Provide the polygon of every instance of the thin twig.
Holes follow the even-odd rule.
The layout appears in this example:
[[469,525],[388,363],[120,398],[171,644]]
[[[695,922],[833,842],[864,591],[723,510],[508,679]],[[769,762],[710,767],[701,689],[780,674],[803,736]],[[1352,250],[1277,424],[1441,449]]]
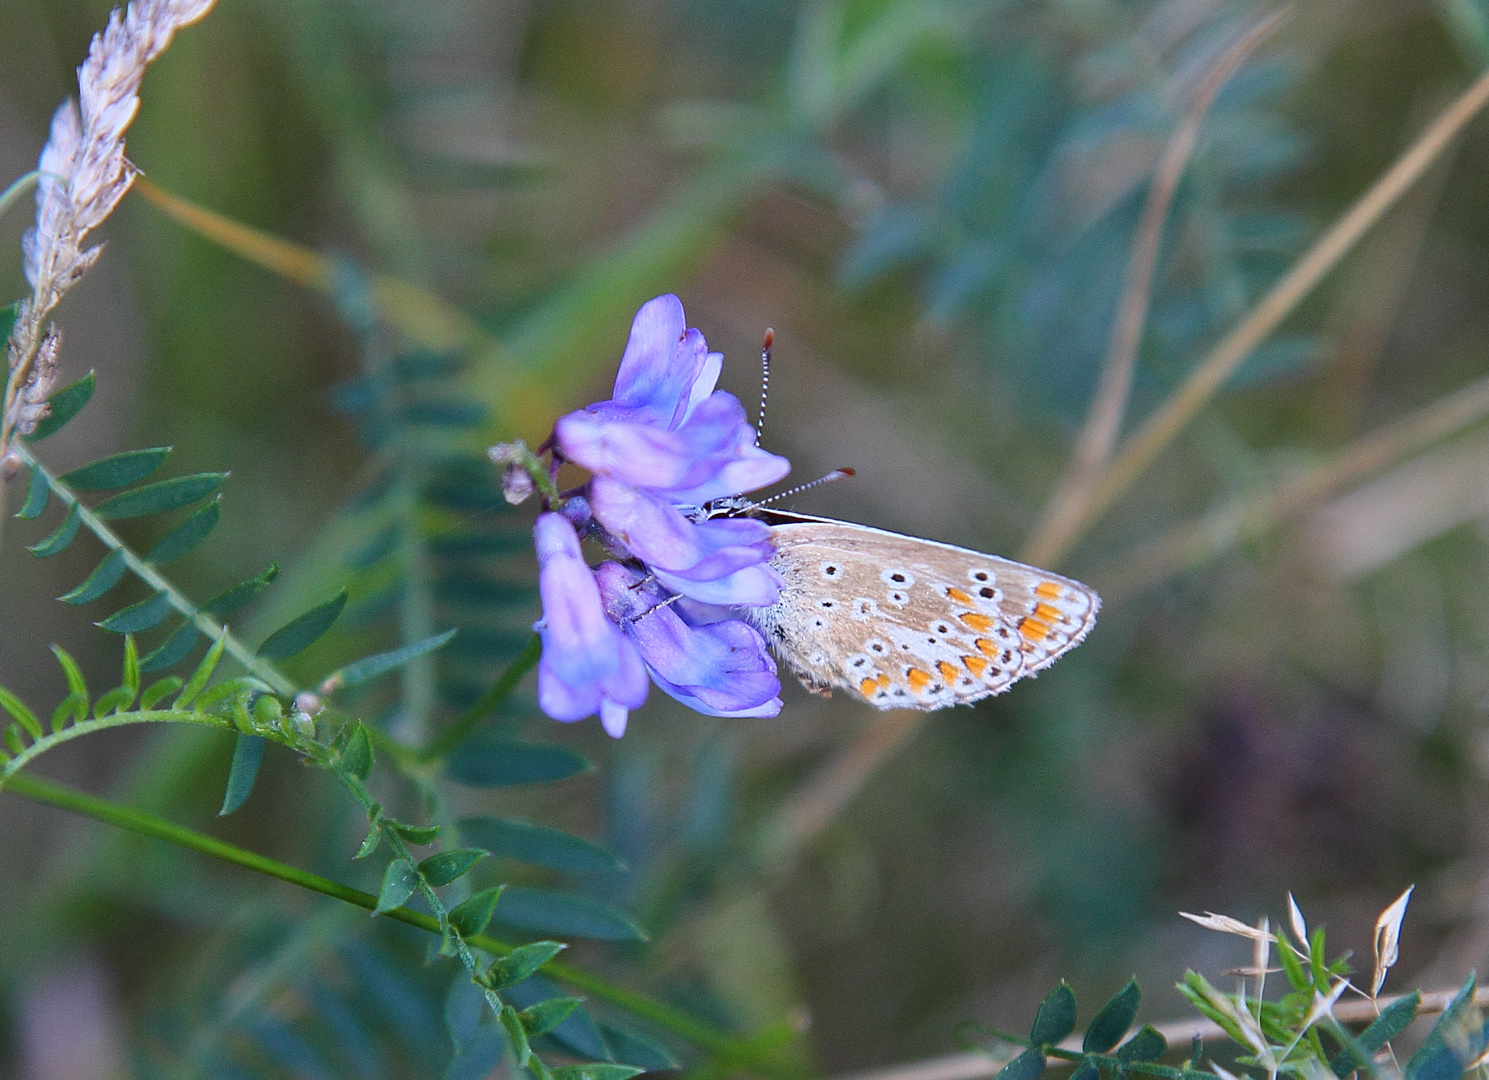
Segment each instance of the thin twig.
[[[951,1054],[887,1068],[844,1075],[833,1080],[984,1080],[995,1075],[1025,1048],[1021,1046],[1009,1046],[1006,1054],[992,1051]],[[1153,1025],[1171,1046],[1188,1046],[1195,1037],[1207,1041],[1229,1039],[1228,1035],[1215,1022],[1199,1019],[1184,1019],[1158,1023]],[[1333,1008],[1333,1016],[1342,1023],[1363,1023],[1371,1021],[1381,1012],[1406,995],[1386,995],[1374,1000],[1362,999],[1340,1003]],[[1418,1016],[1441,1013],[1454,998],[1457,991],[1424,992],[1417,1011]],[[1072,1037],[1061,1044],[1060,1049],[1076,1052],[1081,1051],[1080,1037]],[[1489,1004],[1489,987],[1476,992],[1476,1003],[1481,1007]],[[1051,1057],[1050,1066],[1075,1064]]]
[[1060,534],[1087,501],[1114,448],[1128,404],[1136,359],[1151,301],[1153,284],[1164,227],[1180,180],[1193,153],[1204,120],[1217,95],[1249,55],[1293,13],[1290,4],[1269,15],[1243,34],[1210,68],[1196,90],[1188,109],[1172,134],[1158,162],[1137,229],[1125,275],[1123,291],[1095,394],[1070,463],[1029,543],[1029,559],[1039,562],[1047,536]]
[[1096,574],[1108,599],[1142,590],[1183,569],[1194,566],[1263,533],[1353,483],[1371,475],[1395,461],[1489,417],[1489,376],[1348,444],[1329,461],[1251,497],[1233,501],[1160,536],[1120,562],[1109,578]]
[[1244,359],[1261,343],[1383,215],[1435,162],[1453,138],[1489,103],[1489,74],[1487,70],[1443,112],[1376,182],[1257,303],[1248,315],[1205,357],[1185,381],[1125,443],[1114,461],[1105,469],[1086,501],[1068,516],[1059,529],[1046,532],[1030,545],[1028,558],[1043,563],[1057,562],[1095,520],[1105,513],[1197,413],[1207,405]]

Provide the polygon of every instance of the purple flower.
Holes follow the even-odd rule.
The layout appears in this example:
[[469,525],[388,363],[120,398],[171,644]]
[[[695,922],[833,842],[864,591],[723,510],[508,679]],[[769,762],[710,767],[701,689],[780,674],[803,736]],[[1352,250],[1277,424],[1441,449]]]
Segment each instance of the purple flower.
[[[723,357],[709,351],[700,331],[687,328],[681,302],[667,294],[644,304],[634,319],[611,399],[559,418],[551,442],[554,463],[573,462],[593,474],[583,487],[559,497],[550,493],[535,528],[544,618],[537,626],[544,645],[539,667],[539,704],[548,715],[567,722],[598,712],[608,733],[620,736],[629,710],[645,700],[647,674],[665,692],[699,712],[722,716],[776,716],[781,706],[776,668],[761,634],[723,609],[767,606],[778,602],[782,579],[769,564],[775,553],[768,525],[748,517],[707,517],[696,509],[715,499],[745,493],[780,480],[790,471],[787,459],[761,450],[740,401],[715,387]],[[619,559],[592,570],[582,561],[579,536],[593,536]]]
[[613,398],[561,417],[554,428],[555,447],[562,456],[596,474],[639,488],[654,489],[676,505],[699,505],[713,498],[750,491],[777,482],[789,472],[789,461],[759,448],[742,406],[733,395],[714,389],[723,357],[708,352],[702,334],[686,327],[681,302],[670,293],[648,302],[636,315],[616,382]]
[[624,732],[629,709],[640,707],[649,693],[646,669],[636,647],[606,615],[594,573],[584,562],[577,533],[571,523],[559,513],[541,513],[534,526],[543,617],[534,627],[542,638],[542,653],[538,669],[538,702],[546,715],[570,723],[598,712],[604,729],[616,739]]
[[657,495],[601,476],[591,481],[589,504],[595,519],[656,575],[670,590],[707,604],[763,606],[777,602],[781,577],[766,564],[774,553],[768,525],[750,518],[722,518],[693,522]]
[[664,692],[702,714],[729,717],[775,717],[781,709],[776,666],[760,633],[737,618],[708,623],[697,620],[679,604],[670,604],[668,592],[633,568],[607,561],[595,571],[605,610],[640,651],[653,680]]

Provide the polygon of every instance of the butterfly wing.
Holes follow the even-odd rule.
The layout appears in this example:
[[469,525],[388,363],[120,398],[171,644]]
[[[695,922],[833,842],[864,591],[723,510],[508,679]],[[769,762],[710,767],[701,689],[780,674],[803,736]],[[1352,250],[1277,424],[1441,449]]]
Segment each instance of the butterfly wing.
[[1079,582],[991,555],[850,523],[775,513],[769,516],[776,553],[771,564],[784,579],[780,602],[768,608],[744,610],[810,690],[825,692],[837,687],[878,708],[908,707],[927,711],[1000,693],[1020,677],[1040,670],[1080,642],[1093,626],[1100,598]]

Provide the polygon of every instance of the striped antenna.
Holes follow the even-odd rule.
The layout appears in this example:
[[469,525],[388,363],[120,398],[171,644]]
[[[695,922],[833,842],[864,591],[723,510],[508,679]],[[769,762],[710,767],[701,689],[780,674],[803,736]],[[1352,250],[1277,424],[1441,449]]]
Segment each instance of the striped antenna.
[[766,329],[762,351],[762,385],[757,423],[757,432],[756,445],[758,446],[762,435],[765,420],[769,381],[771,353],[774,337],[773,327]]
[[797,486],[754,503],[753,507],[764,507],[808,490],[828,483],[855,476],[855,470],[848,468],[839,468],[811,482]]

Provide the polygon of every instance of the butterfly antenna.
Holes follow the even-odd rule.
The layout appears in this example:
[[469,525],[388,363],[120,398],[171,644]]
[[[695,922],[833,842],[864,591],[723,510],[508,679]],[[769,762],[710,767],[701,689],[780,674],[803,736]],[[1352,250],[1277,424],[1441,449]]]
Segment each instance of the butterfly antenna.
[[811,482],[797,486],[754,503],[753,507],[763,507],[825,484],[855,476],[855,470],[848,468],[839,468]]
[[774,337],[774,332],[772,328],[767,328],[764,337],[762,352],[762,385],[757,423],[757,432],[756,445],[758,446],[763,433],[766,411],[769,383],[771,353]]

